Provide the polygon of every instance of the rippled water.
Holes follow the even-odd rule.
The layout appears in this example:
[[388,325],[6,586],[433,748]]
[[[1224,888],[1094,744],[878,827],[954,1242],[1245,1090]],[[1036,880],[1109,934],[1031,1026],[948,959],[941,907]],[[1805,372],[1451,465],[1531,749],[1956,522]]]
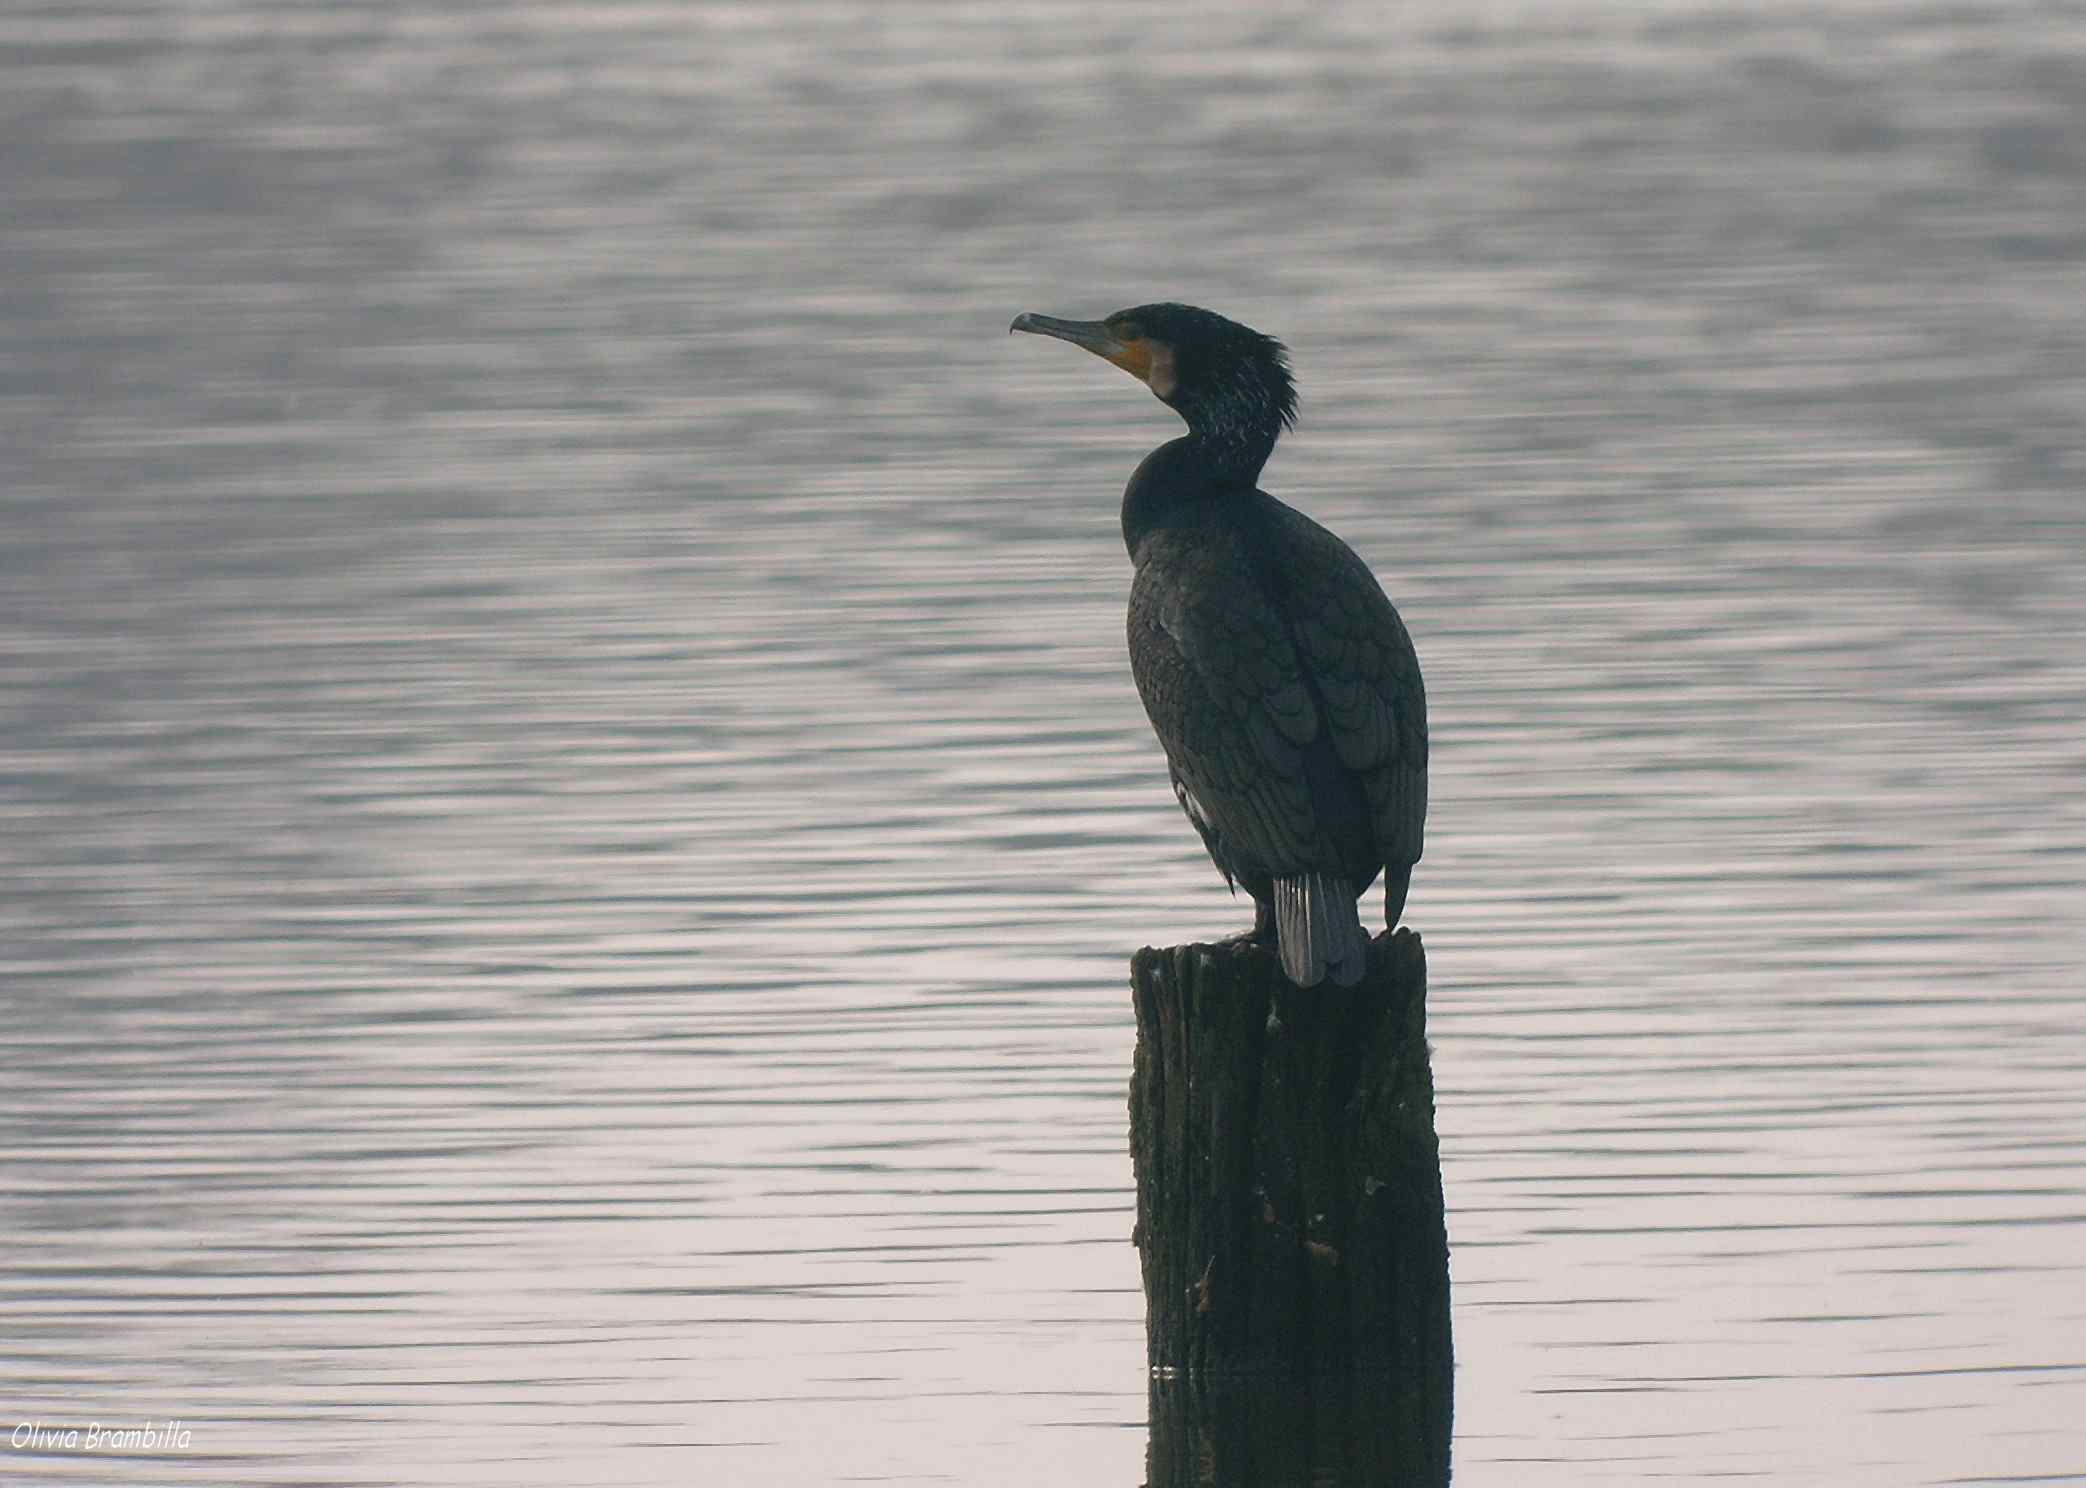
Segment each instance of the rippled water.
[[1733,1475],[1822,1484],[2086,1481],[2086,435],[2086,17],[2061,4],[1502,4],[1202,9],[1146,4],[202,3],[90,0],[0,12],[0,985],[12,1057],[0,1098],[0,1397],[14,1422],[189,1425],[175,1454],[10,1450],[5,1476],[117,1483],[1139,1483],[1147,1409],[1124,1118],[1128,951],[1242,926],[1173,804],[1126,673],[1116,494],[1171,416],[1105,366],[1003,330],[1019,309],[1087,316],[1159,296],[1208,302],[1291,341],[1306,403],[1265,484],[1340,530],[1379,568],[1422,647],[1436,731],[1434,813],[1407,920],[1426,934],[1456,1295],[1458,1482],[1600,1484]]

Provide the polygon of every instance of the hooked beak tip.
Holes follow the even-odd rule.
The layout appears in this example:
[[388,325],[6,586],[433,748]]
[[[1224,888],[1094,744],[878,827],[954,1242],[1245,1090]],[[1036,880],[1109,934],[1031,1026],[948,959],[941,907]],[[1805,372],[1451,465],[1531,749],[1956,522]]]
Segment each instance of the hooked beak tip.
[[1112,359],[1122,351],[1122,345],[1103,321],[1071,321],[1052,316],[1025,312],[1015,317],[1009,331],[1027,332],[1065,340],[1103,357]]

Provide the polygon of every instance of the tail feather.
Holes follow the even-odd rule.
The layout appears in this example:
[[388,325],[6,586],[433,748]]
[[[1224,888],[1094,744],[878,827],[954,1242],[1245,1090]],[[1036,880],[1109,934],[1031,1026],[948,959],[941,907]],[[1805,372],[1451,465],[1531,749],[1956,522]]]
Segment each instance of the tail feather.
[[1384,889],[1385,923],[1387,929],[1397,929],[1408,894],[1412,865],[1401,866],[1387,865],[1384,870]]
[[1316,873],[1274,880],[1275,915],[1279,952],[1285,975],[1298,987],[1312,987],[1329,975],[1336,985],[1350,986],[1360,981],[1365,973],[1368,943],[1360,925],[1355,898],[1347,883],[1334,875]]

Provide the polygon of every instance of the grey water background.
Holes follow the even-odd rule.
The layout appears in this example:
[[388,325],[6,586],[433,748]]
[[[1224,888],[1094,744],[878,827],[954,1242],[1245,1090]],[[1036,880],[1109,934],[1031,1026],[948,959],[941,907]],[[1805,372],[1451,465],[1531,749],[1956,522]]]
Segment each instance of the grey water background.
[[1160,296],[1209,303],[1291,342],[1305,415],[1263,482],[1350,538],[1400,602],[1426,663],[1436,742],[1433,820],[1407,919],[1425,935],[1456,1294],[1458,1482],[1600,1484],[1730,1476],[1833,1485],[2086,1482],[2086,11],[2021,3],[1166,5],[14,2],[0,12],[0,994],[8,1051],[0,1098],[0,1424],[187,1422],[183,1453],[6,1452],[10,1483],[1139,1483],[1146,1390],[1125,1133],[1128,951],[1242,926],[1173,804],[1126,673],[1116,495],[1173,419],[1130,380],[1068,348],[1004,334],[1017,310],[1092,315]]

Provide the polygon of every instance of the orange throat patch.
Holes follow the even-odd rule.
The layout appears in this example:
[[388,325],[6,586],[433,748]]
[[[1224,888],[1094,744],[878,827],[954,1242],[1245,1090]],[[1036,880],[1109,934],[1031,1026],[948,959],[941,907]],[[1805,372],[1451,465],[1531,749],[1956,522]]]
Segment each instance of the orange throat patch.
[[1163,400],[1170,397],[1176,385],[1173,351],[1170,346],[1143,337],[1137,340],[1120,343],[1120,350],[1106,359],[1147,384],[1154,393]]

